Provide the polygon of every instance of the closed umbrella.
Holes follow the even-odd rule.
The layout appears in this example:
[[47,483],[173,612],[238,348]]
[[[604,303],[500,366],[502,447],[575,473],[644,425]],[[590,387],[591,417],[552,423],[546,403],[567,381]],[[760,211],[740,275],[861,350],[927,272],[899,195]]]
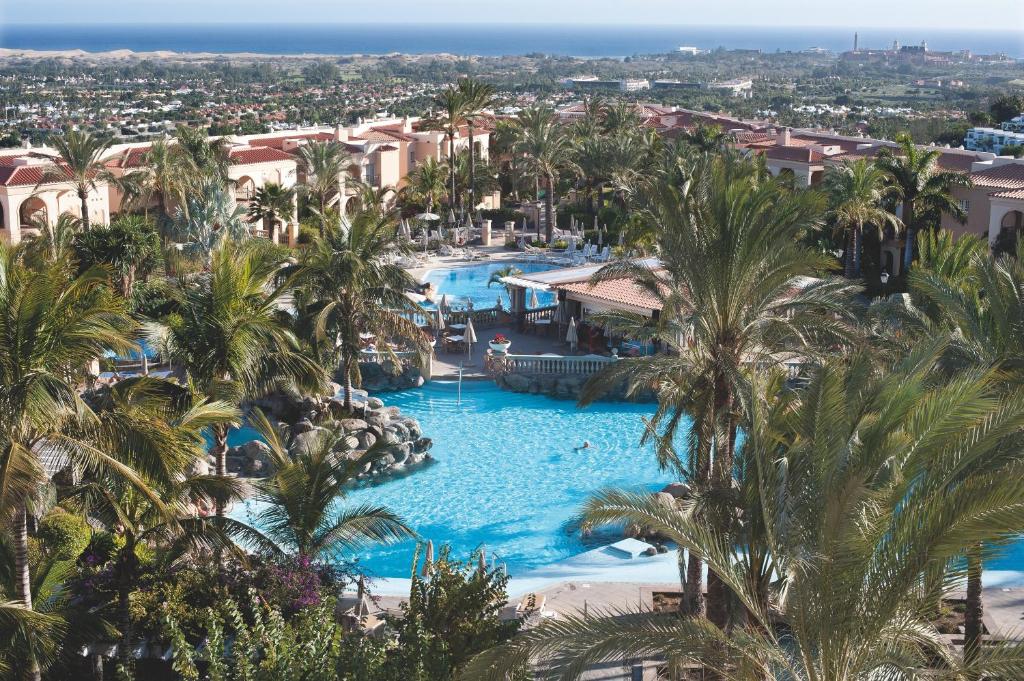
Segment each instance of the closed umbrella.
[[472,345],[477,342],[477,338],[473,324],[472,316],[468,316],[467,321],[466,328],[464,332],[464,338],[467,348],[467,358],[472,359]]
[[445,321],[442,306],[438,306],[436,310],[436,331],[439,336],[445,327]]
[[497,297],[496,306],[496,310],[500,311],[499,312],[503,310],[503,303],[500,293]]
[[620,225],[620,230],[618,238],[618,244],[620,248],[623,246],[624,240],[624,233],[621,228],[621,226]]
[[531,309],[535,309],[540,307],[538,299],[536,292],[536,289],[531,288],[530,307]]
[[566,340],[570,345],[572,351],[576,350],[578,341],[578,337],[576,323],[574,317],[570,318],[566,339]]
[[442,294],[442,296],[437,309],[447,312],[449,308],[448,304],[448,300],[446,294]]
[[566,302],[563,300],[559,302],[555,312],[553,321],[560,325],[566,323],[566,317],[567,311],[566,306]]
[[449,212],[448,221],[449,223],[454,225],[456,223],[456,219],[455,214],[453,209],[450,209]]
[[594,216],[594,222],[593,226],[594,230],[598,230],[599,229],[598,220],[598,216],[596,213]]
[[598,237],[597,241],[598,247],[604,246],[603,245],[603,232],[600,230],[598,230]]

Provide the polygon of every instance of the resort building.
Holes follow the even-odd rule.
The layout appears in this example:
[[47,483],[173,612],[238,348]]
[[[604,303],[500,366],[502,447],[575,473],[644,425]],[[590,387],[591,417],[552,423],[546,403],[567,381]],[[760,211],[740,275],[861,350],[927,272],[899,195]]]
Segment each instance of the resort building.
[[[53,225],[61,214],[67,213],[82,218],[81,201],[75,190],[65,183],[43,182],[47,170],[55,167],[57,155],[53,150],[45,148],[35,149],[10,149],[0,154],[0,238],[9,243],[18,243],[26,233],[35,234],[39,224]],[[109,189],[106,183],[97,182],[95,190],[90,190],[87,199],[89,217],[92,222],[99,224],[108,223],[112,212]]]
[[[420,118],[382,117],[348,126],[322,127],[282,131],[277,133],[223,138],[230,162],[228,176],[233,183],[235,201],[247,205],[259,189],[271,182],[291,189],[306,179],[298,160],[298,149],[313,141],[335,141],[341,143],[350,156],[349,172],[338,180],[343,190],[343,209],[350,209],[357,190],[355,182],[346,182],[347,177],[378,190],[396,191],[402,187],[409,172],[429,158],[446,163],[448,156],[448,139],[443,131],[429,129]],[[47,169],[55,166],[57,154],[52,148],[40,147],[0,151],[0,235],[6,242],[17,243],[39,220],[52,226],[60,214],[69,213],[80,217],[81,203],[76,193],[65,183],[41,183]],[[118,144],[110,148],[105,161],[108,169],[116,178],[143,169],[151,143]],[[96,224],[105,224],[122,209],[122,197],[116,187],[98,181],[88,198],[90,220]],[[258,224],[253,226],[257,234],[277,241],[293,243],[298,234],[297,212],[286,223],[269,234],[263,234]],[[473,144],[479,159],[488,159],[491,124],[486,120],[478,123],[473,131]],[[454,138],[456,154],[469,150],[469,128],[462,125]],[[501,208],[501,194],[496,192],[479,197],[479,209]]]
[[1009,128],[974,127],[967,131],[964,142],[965,149],[981,151],[991,151],[999,155],[1006,146],[1024,146],[1024,130],[1016,131]]

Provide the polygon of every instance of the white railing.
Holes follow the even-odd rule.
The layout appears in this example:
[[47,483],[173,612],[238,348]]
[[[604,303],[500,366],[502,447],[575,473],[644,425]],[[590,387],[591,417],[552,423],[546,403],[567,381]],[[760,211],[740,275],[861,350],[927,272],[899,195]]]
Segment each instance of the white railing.
[[598,373],[610,364],[616,361],[616,358],[597,355],[571,356],[549,355],[509,355],[501,356],[495,355],[492,359],[492,364],[497,372],[508,374],[560,375],[579,375],[588,376]]

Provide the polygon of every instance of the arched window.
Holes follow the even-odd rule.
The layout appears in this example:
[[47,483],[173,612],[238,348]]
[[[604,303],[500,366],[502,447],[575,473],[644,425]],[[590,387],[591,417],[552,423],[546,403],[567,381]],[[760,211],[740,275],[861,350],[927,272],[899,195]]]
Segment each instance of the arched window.
[[38,222],[48,222],[48,213],[45,203],[38,197],[31,197],[22,203],[19,212],[19,216],[21,225],[27,227],[32,227]]

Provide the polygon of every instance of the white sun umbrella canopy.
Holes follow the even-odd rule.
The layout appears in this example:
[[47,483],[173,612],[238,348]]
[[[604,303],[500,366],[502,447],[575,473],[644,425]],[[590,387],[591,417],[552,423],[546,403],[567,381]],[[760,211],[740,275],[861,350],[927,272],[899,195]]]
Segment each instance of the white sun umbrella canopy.
[[566,341],[570,344],[571,349],[575,351],[577,347],[578,341],[577,327],[574,317],[571,317],[569,323],[566,337]]
[[597,243],[599,247],[603,246],[603,232],[599,228],[598,233]]
[[565,300],[560,300],[554,314],[553,322],[560,325],[566,323],[566,316],[567,312]]
[[436,214],[428,212],[424,212],[416,215],[415,218],[422,221],[433,221],[440,220],[440,216]]
[[464,332],[464,338],[467,348],[467,357],[472,357],[472,345],[477,342],[477,338],[471,315],[470,314],[467,318],[466,328]]
[[529,305],[531,309],[535,309],[540,307],[539,302],[536,291],[536,289],[530,288],[530,298]]
[[439,310],[448,311],[448,300],[446,294],[442,294],[442,296],[438,308]]
[[436,310],[435,309],[436,315],[435,324],[437,333],[440,334],[445,328],[445,321],[442,306],[438,306]]

